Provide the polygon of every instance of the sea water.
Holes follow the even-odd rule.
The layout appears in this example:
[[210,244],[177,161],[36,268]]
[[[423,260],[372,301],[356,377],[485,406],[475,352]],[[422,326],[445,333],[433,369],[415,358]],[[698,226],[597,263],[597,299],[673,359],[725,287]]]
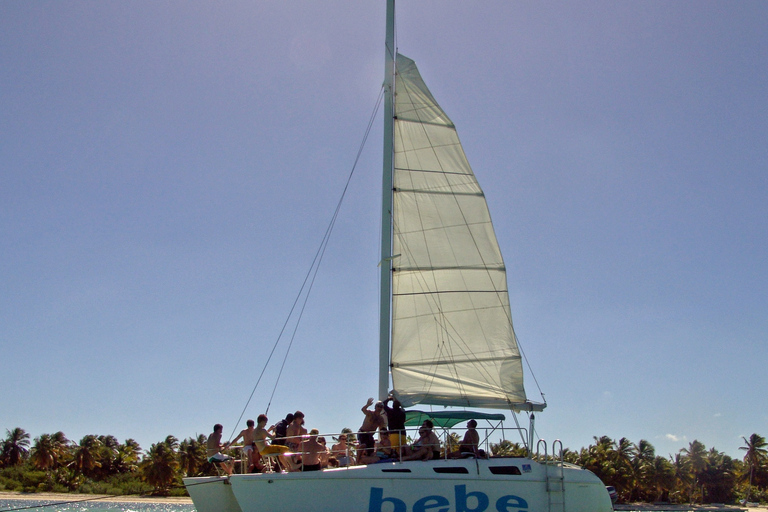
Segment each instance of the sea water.
[[71,501],[55,500],[34,500],[0,499],[0,512],[20,511],[57,512],[195,512],[193,504],[150,503],[91,501],[79,501],[75,499]]

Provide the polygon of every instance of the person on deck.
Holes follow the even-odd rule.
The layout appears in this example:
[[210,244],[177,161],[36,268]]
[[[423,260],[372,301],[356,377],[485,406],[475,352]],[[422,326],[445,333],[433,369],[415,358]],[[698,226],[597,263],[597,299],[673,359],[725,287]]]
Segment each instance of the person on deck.
[[303,426],[305,422],[304,419],[304,414],[300,411],[296,411],[293,416],[294,416],[293,420],[288,426],[286,430],[286,444],[294,453],[299,451],[303,436],[307,435],[307,430]]
[[359,441],[361,450],[358,454],[358,458],[362,455],[369,456],[373,454],[375,446],[375,441],[374,434],[379,429],[384,429],[385,425],[383,414],[384,406],[380,401],[375,406],[374,411],[367,410],[374,402],[374,398],[369,398],[365,405],[360,409],[365,415],[364,421],[360,428],[357,436]]
[[338,462],[339,466],[348,466],[351,462],[351,455],[353,447],[347,444],[347,434],[341,434],[338,439],[338,443],[332,446],[331,454]]
[[426,420],[423,425],[419,428],[419,438],[409,451],[410,453],[402,458],[403,461],[414,460],[431,460],[440,458],[440,442],[433,430],[433,425],[430,420]]
[[322,469],[325,469],[329,467],[331,456],[330,450],[327,444],[325,437],[321,436],[317,438],[318,443],[319,443],[323,446],[324,450],[320,452],[320,464]]
[[476,431],[477,423],[474,419],[468,421],[467,426],[467,430],[459,446],[458,450],[451,453],[450,458],[459,458],[470,457],[481,458],[481,453],[479,449],[479,433]]
[[321,470],[321,466],[322,454],[326,452],[326,447],[318,441],[318,437],[319,431],[316,429],[312,429],[309,434],[309,438],[302,443],[302,471],[317,471]]
[[275,437],[272,441],[272,445],[285,445],[287,433],[286,432],[288,427],[294,419],[294,414],[288,413],[285,418],[279,421],[275,426]]
[[221,454],[221,450],[228,448],[229,444],[223,445],[221,443],[223,428],[222,424],[215,424],[213,431],[209,436],[207,442],[207,450],[208,462],[213,463],[218,463],[221,467],[228,475],[232,475],[234,468],[234,461],[231,456]]
[[477,424],[476,420],[473,419],[468,421],[467,426],[467,430],[458,450],[461,454],[472,453],[475,457],[479,457],[479,435],[476,430]]
[[243,441],[243,449],[242,447],[243,454],[247,456],[248,472],[251,472],[256,464],[257,457],[254,457],[254,435],[255,431],[254,427],[255,423],[252,419],[246,421],[247,428],[241,431],[236,438],[232,440],[229,444],[234,446],[242,437]]
[[[407,445],[407,440],[405,428],[406,414],[399,401],[391,395],[383,402],[383,409],[386,414],[388,422],[389,439],[392,451],[396,455],[402,455],[404,447]],[[392,400],[392,406],[391,408],[386,404]]]
[[258,425],[254,434],[254,444],[258,452],[261,456],[265,456],[274,454],[278,454],[278,459],[282,467],[289,471],[297,470],[297,466],[284,454],[291,451],[287,446],[275,444],[267,445],[267,438],[274,439],[274,437],[265,426],[268,422],[268,417],[264,414],[258,415]]

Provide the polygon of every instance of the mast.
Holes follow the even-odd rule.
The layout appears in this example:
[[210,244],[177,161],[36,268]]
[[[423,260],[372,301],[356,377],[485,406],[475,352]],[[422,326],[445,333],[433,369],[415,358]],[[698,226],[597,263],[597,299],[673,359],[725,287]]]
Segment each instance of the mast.
[[378,390],[379,400],[385,400],[388,394],[389,386],[389,377],[391,306],[392,233],[393,149],[394,66],[395,58],[394,35],[394,0],[387,0],[386,16],[385,65],[385,75],[384,84],[385,92],[382,202],[380,281],[380,332],[379,355],[379,383]]

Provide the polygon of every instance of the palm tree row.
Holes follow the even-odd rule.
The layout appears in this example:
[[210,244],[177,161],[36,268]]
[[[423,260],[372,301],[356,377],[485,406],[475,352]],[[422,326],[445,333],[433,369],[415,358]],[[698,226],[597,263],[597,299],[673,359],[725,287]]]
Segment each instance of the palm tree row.
[[[21,427],[7,431],[0,455],[0,490],[101,492],[111,494],[150,492],[165,494],[172,492],[182,494],[181,477],[217,474],[206,458],[206,435],[201,435],[181,441],[172,436],[152,445],[146,452],[131,438],[120,444],[113,436],[86,435],[77,443],[68,440],[62,432],[40,435],[30,444],[30,436]],[[768,444],[763,436],[752,434],[740,449],[745,452],[743,460],[734,459],[695,440],[676,454],[665,457],[656,455],[653,445],[644,439],[636,444],[625,438],[614,440],[607,436],[595,437],[593,444],[576,452],[565,449],[563,455],[565,461],[585,467],[601,478],[606,485],[615,487],[621,501],[669,502],[688,503],[732,502],[738,499],[768,502]],[[506,440],[490,446],[495,455],[525,455],[524,447]]]
[[[665,457],[656,455],[654,446],[646,440],[641,440],[636,444],[625,438],[614,440],[607,436],[594,437],[594,443],[578,452],[565,449],[562,455],[565,461],[581,466],[595,473],[606,485],[615,487],[621,502],[727,503],[740,499],[756,501],[768,501],[768,444],[762,436],[753,434],[740,449],[746,452],[743,461],[735,460],[713,448],[707,450],[703,443],[695,440],[676,454]],[[525,448],[517,443],[503,441],[490,447],[495,455],[525,456]]]
[[665,457],[656,454],[653,445],[646,440],[641,440],[636,444],[625,438],[614,440],[607,436],[594,437],[595,443],[577,453],[569,451],[565,457],[567,461],[589,469],[602,479],[605,484],[616,488],[620,501],[695,503],[731,503],[739,499],[760,499],[764,501],[768,498],[768,461],[765,438],[754,433],[742,449],[748,451],[744,461],[733,458],[713,448],[708,449],[696,439],[676,454]]
[[0,490],[47,491],[68,491],[101,492],[111,494],[129,494],[149,492],[167,494],[176,487],[182,495],[181,480],[182,476],[196,476],[217,473],[213,465],[207,462],[205,445],[208,438],[203,435],[180,442],[174,436],[168,436],[164,441],[154,444],[145,452],[135,440],[129,439],[122,444],[113,436],[86,435],[77,443],[70,441],[62,432],[43,434],[30,443],[30,436],[21,427],[6,432],[7,436],[0,446]]

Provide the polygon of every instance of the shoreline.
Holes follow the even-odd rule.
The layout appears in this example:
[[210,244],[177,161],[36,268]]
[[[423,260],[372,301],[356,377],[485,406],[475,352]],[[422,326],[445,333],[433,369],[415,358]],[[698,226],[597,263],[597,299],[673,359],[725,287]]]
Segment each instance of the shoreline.
[[0,491],[0,500],[7,499],[32,501],[34,500],[64,502],[94,501],[134,503],[183,504],[192,504],[192,500],[188,497],[170,497],[127,495],[123,496],[104,495],[98,494],[66,493],[53,493],[45,492],[35,493],[12,491]]
[[[84,501],[95,501],[131,503],[147,503],[166,504],[193,505],[190,497],[162,497],[129,495],[121,496],[94,494],[36,492],[0,491],[0,500],[7,499],[33,501],[75,502]],[[700,511],[735,510],[744,510],[748,512],[768,512],[768,507],[751,504],[753,506],[729,505],[696,505],[696,510]],[[668,510],[676,508],[688,510],[685,505],[675,505],[666,508],[647,504],[621,504],[614,510],[618,511],[622,509],[643,510],[651,511],[663,509]]]

